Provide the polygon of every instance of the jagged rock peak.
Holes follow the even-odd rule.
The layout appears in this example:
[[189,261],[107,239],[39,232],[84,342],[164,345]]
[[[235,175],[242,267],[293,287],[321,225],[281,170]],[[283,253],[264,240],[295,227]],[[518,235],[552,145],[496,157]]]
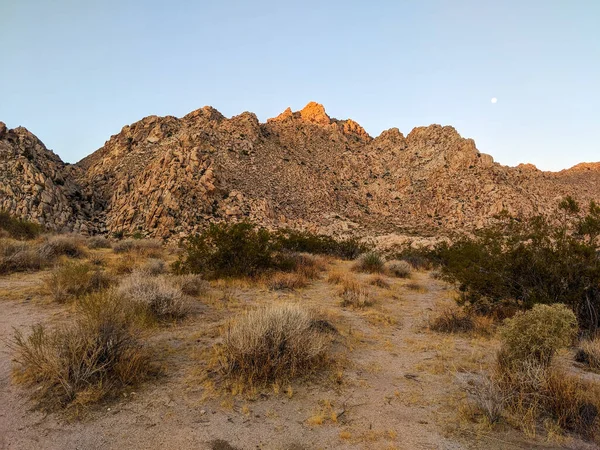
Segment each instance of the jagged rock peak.
[[315,102],[311,101],[299,112],[302,119],[311,122],[324,125],[327,125],[331,123],[331,118],[327,114],[323,105]]

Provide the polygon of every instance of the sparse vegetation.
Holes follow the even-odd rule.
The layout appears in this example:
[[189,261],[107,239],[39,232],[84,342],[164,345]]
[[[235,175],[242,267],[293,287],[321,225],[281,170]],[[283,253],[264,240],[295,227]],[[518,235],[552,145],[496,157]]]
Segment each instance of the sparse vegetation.
[[339,292],[341,299],[340,305],[344,307],[363,308],[373,305],[373,301],[370,297],[369,293],[357,280],[350,277],[343,279]]
[[39,225],[29,221],[19,219],[12,216],[8,213],[0,210],[0,230],[7,234],[10,237],[14,239],[23,239],[25,240],[34,239],[39,236],[42,231],[42,227]]
[[403,260],[393,260],[388,262],[387,262],[385,266],[387,271],[392,275],[399,278],[410,278],[412,271],[412,266],[407,262]]
[[390,289],[391,286],[387,279],[383,276],[379,274],[374,274],[369,280],[369,284],[375,286],[379,287],[383,289]]
[[109,239],[103,236],[91,236],[93,237],[89,237],[86,241],[86,246],[90,249],[107,249],[111,248],[111,243]]
[[585,365],[592,369],[596,370],[600,370],[600,339],[596,338],[594,339],[586,339],[581,341],[576,351],[575,358],[576,361]]
[[355,264],[352,269],[358,272],[371,273],[383,273],[385,268],[384,261],[378,253],[374,252],[369,252],[360,256]]
[[304,287],[308,284],[306,276],[300,273],[284,273],[278,272],[269,277],[267,281],[267,286],[272,290],[292,290],[299,289]]
[[103,271],[93,267],[86,263],[72,261],[58,266],[46,277],[45,282],[46,287],[51,294],[54,300],[58,302],[64,302],[94,292],[107,288],[111,285],[112,281]]
[[306,376],[321,369],[327,362],[328,336],[314,326],[315,318],[310,312],[298,305],[292,304],[278,304],[248,312],[241,318],[229,324],[223,338],[223,344],[220,349],[221,368],[225,375],[232,378],[241,379],[250,384],[290,380],[299,376]]
[[125,239],[117,242],[112,246],[114,253],[134,253],[149,257],[154,257],[156,258],[160,256],[162,252],[162,242],[154,239]]

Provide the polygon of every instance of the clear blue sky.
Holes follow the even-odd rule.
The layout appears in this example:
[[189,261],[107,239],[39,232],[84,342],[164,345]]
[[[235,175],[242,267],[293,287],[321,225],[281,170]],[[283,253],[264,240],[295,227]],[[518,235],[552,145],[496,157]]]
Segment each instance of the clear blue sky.
[[290,106],[296,111],[312,100],[323,103],[332,117],[355,119],[374,137],[386,128],[397,127],[406,134],[414,127],[434,123],[453,125],[463,136],[474,138],[479,149],[507,165],[530,161],[543,169],[561,169],[582,161],[600,161],[600,1],[511,0],[383,1],[166,1],[0,0],[0,119],[10,127],[25,126],[65,160],[73,163],[95,150],[125,125],[152,114],[181,116],[207,104],[229,116],[252,110],[262,122]]

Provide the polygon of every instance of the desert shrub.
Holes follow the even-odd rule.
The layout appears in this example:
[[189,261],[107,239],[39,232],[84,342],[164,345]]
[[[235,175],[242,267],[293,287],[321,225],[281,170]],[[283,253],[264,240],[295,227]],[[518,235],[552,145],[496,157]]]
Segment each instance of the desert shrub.
[[41,255],[37,246],[31,243],[6,239],[0,239],[0,274],[28,271],[40,270],[49,264],[49,260]]
[[109,239],[103,236],[91,236],[93,237],[89,237],[86,241],[86,246],[90,249],[106,249],[111,248],[111,243]]
[[577,331],[577,320],[572,311],[562,304],[552,305],[535,305],[531,310],[518,313],[512,318],[505,320],[499,331],[502,345],[499,355],[499,362],[504,366],[510,367],[521,363],[525,361],[532,360],[542,365],[548,365],[556,351],[571,344]]
[[333,270],[328,273],[328,275],[327,282],[331,284],[341,284],[348,276],[349,275],[339,270]]
[[406,278],[410,277],[412,270],[412,266],[407,262],[403,260],[394,260],[387,262],[385,266],[388,272],[392,275],[399,278]]
[[429,328],[434,331],[445,333],[465,333],[473,331],[476,326],[476,322],[474,316],[462,308],[452,307],[443,309],[440,314],[429,322]]
[[298,305],[292,304],[278,304],[248,312],[242,317],[230,323],[224,335],[220,355],[221,367],[226,376],[240,378],[250,383],[265,383],[292,379],[298,376],[305,376],[322,368],[326,362],[328,339],[318,326],[314,326],[316,320],[310,312]]
[[163,260],[155,258],[150,258],[141,266],[140,270],[150,275],[157,275],[164,274],[167,270],[165,262]]
[[56,235],[54,236],[50,236],[40,247],[39,251],[43,258],[54,259],[60,256],[66,256],[72,258],[80,258],[86,255],[83,246],[83,240],[81,236],[75,235]]
[[[291,254],[284,255],[284,259],[289,260],[289,270],[301,275],[307,279],[315,279],[319,277],[321,272],[325,271],[327,268],[326,262],[320,257],[304,253],[293,253]],[[285,263],[279,266],[285,269]]]
[[600,370],[600,341],[599,337],[594,339],[586,339],[581,341],[576,351],[575,358],[576,361],[584,364],[593,369]]
[[410,265],[412,269],[417,270],[432,270],[435,261],[431,250],[426,248],[407,248],[402,251],[394,255],[394,259],[404,261]]
[[114,253],[135,253],[141,255],[152,257],[158,257],[162,252],[162,243],[160,240],[152,239],[125,239],[117,242],[112,246]]
[[274,290],[290,290],[299,289],[307,286],[308,282],[306,276],[300,273],[284,273],[278,272],[269,277],[267,281],[267,285],[269,289]]
[[100,309],[97,314],[82,316],[72,325],[48,331],[43,325],[35,325],[28,337],[17,331],[11,345],[14,351],[14,360],[19,371],[16,379],[33,387],[32,397],[39,402],[41,408],[49,410],[58,408],[83,406],[112,397],[117,397],[122,390],[139,382],[146,378],[150,372],[150,365],[147,351],[126,323]]
[[174,265],[175,271],[179,273],[192,273],[201,274],[209,278],[254,276],[268,270],[277,268],[282,263],[277,254],[278,249],[267,230],[255,228],[252,224],[243,222],[231,224],[211,224],[208,229],[199,235],[188,238],[184,253]]
[[322,254],[334,256],[344,259],[354,259],[368,250],[368,246],[353,238],[337,240],[331,236],[289,229],[283,229],[278,232],[275,237],[278,244],[282,249],[295,252],[299,252],[315,254]]
[[369,280],[369,284],[375,286],[385,289],[389,289],[390,288],[390,284],[386,279],[386,278],[378,274],[374,274]]
[[86,294],[108,288],[112,284],[112,279],[102,271],[91,266],[89,264],[77,262],[68,262],[53,269],[51,273],[45,278],[45,285],[50,292],[54,300],[58,302],[64,302],[70,299],[80,297]]
[[0,211],[0,229],[8,234],[9,237],[16,239],[34,239],[39,236],[42,231],[42,227],[39,225],[29,221],[19,219],[10,215],[8,212]]
[[368,291],[355,279],[348,277],[343,280],[338,293],[341,299],[340,305],[343,307],[364,308],[372,305],[373,303]]
[[211,285],[199,275],[191,274],[182,274],[184,275],[179,275],[172,278],[173,284],[179,288],[185,295],[194,296],[198,296],[203,294],[207,292]]
[[600,231],[600,207],[592,202],[585,215],[571,199],[561,202],[555,217],[539,217],[521,220],[512,219],[505,214],[499,217],[497,224],[479,232],[473,237],[464,237],[451,244],[440,244],[434,253],[445,279],[458,283],[464,301],[480,308],[483,313],[492,311],[496,305],[509,301],[527,310],[536,304],[566,303],[575,313],[582,328],[592,330],[598,328],[600,317],[600,250],[598,238]]
[[135,272],[122,281],[118,287],[117,291],[119,295],[134,303],[147,318],[151,320],[180,319],[186,316],[189,311],[189,305],[181,289],[168,282],[167,278],[161,277],[152,277],[142,272]]
[[371,273],[382,273],[385,268],[384,261],[378,253],[374,252],[369,252],[360,256],[357,261],[353,266],[353,270],[360,272]]

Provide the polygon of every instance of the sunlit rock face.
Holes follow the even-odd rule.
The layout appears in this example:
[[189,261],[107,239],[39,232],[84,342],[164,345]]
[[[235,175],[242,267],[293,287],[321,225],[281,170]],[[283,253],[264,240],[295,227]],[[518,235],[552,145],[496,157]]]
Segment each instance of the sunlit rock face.
[[494,215],[504,210],[516,216],[551,213],[559,198],[570,194],[581,201],[600,200],[600,164],[584,164],[557,173],[543,172],[530,165],[505,168],[477,149],[474,140],[462,138],[453,127],[436,125],[417,127],[405,136],[395,127],[373,139],[356,121],[331,118],[323,106],[313,101],[297,112],[290,108],[261,124],[253,113],[246,112],[228,119],[208,105],[181,118],[150,116],[125,127],[107,141],[103,147],[73,166],[67,165],[24,128],[9,130],[0,122],[0,208],[40,222],[52,229],[70,229],[83,232],[141,232],[152,237],[177,238],[200,230],[210,222],[249,220],[268,227],[293,227],[334,234],[350,233],[364,235],[403,233],[430,235],[468,231],[492,222]]

